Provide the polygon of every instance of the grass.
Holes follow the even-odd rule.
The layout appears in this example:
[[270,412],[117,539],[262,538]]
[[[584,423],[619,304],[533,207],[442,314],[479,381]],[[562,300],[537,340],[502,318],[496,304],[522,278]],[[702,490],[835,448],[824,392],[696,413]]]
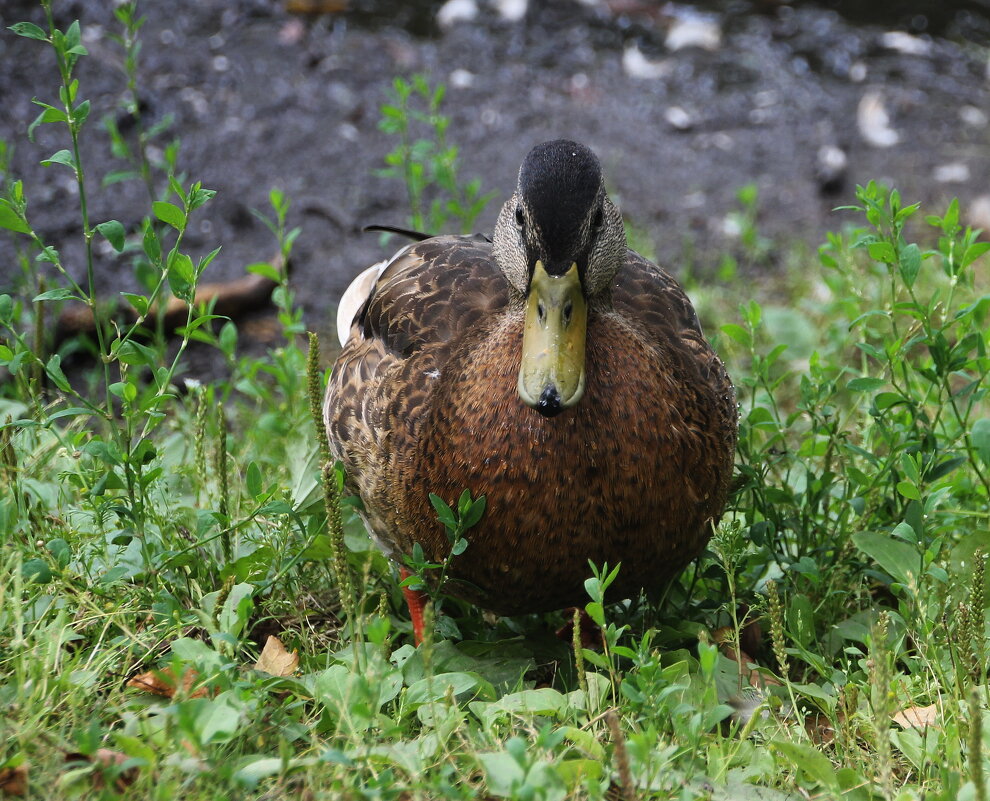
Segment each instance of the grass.
[[[326,379],[279,265],[260,262],[252,269],[273,278],[284,342],[261,357],[240,355],[236,325],[195,302],[195,290],[212,257],[195,262],[182,252],[183,231],[213,192],[179,178],[176,148],[162,164],[149,164],[146,146],[164,132],[141,128],[131,148],[107,131],[128,167],[112,180],[140,180],[149,188],[149,209],[139,230],[88,218],[84,199],[96,184],[79,160],[78,140],[94,126],[73,69],[85,52],[77,25],[60,32],[14,25],[58,54],[55,100],[41,107],[39,123],[62,126],[68,148],[51,156],[52,169],[70,169],[80,188],[80,229],[91,277],[94,239],[101,236],[134,270],[143,290],[113,299],[96,296],[91,281],[73,282],[56,251],[31,228],[31,203],[4,160],[0,225],[18,249],[24,279],[0,298],[0,364],[7,372],[0,400],[0,794],[38,798],[241,798],[936,799],[986,799],[986,552],[990,487],[990,415],[987,402],[987,245],[961,225],[958,204],[929,217],[875,183],[860,187],[846,226],[816,252],[802,243],[775,247],[785,268],[769,287],[747,282],[735,265],[759,264],[773,245],[758,235],[758,199],[748,187],[740,191],[741,250],[725,260],[721,283],[691,286],[692,295],[738,386],[741,413],[736,490],[709,549],[670,590],[662,608],[609,596],[613,567],[589,568],[587,612],[602,625],[602,648],[563,643],[552,634],[562,615],[493,620],[455,600],[437,598],[430,636],[414,650],[394,569],[372,546],[319,442],[311,411]],[[43,333],[59,304],[72,300],[89,308],[96,319],[93,375],[69,378],[61,365],[76,342],[53,349]],[[455,154],[445,145],[394,157],[397,178],[413,168],[450,192]],[[205,341],[230,368],[230,379],[198,385],[182,381],[185,347]],[[455,547],[485,508],[468,495],[434,503]],[[275,191],[268,221],[284,260],[297,236],[287,198]],[[129,3],[117,9],[132,91],[136,83],[140,19]],[[187,316],[170,350],[156,321],[169,294],[186,302]],[[409,187],[422,215],[439,208],[463,224],[474,208],[435,205],[428,182]],[[441,95],[414,81],[402,102],[424,99],[435,132]],[[406,144],[415,141],[399,104],[384,115]],[[132,307],[132,325],[116,323],[110,300]]]

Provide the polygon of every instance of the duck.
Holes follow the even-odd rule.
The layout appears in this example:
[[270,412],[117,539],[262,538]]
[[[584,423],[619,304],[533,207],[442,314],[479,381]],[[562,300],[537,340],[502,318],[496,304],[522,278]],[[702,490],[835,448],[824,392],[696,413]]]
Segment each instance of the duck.
[[[424,236],[358,275],[343,296],[336,321],[342,348],[329,378],[322,410],[332,454],[344,466],[346,491],[359,497],[365,522],[375,543],[409,576],[406,564],[417,545],[429,562],[447,562],[443,592],[500,615],[544,612],[584,604],[591,564],[621,565],[609,592],[614,601],[660,591],[702,552],[725,508],[734,462],[738,418],[734,387],[722,362],[706,338],[690,300],[672,274],[627,247],[622,213],[608,195],[600,161],[588,146],[564,139],[537,144],[522,160],[515,191],[500,209],[492,236]],[[453,506],[464,489],[487,500],[482,519],[465,534],[467,548],[451,558],[451,542],[429,498],[431,492]],[[423,638],[422,595],[406,588],[416,642]]]

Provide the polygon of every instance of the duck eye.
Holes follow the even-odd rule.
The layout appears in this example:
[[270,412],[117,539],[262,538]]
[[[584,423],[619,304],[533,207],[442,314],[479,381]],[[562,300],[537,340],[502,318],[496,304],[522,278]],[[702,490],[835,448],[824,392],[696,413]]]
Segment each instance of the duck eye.
[[602,227],[604,219],[603,215],[603,211],[602,207],[599,207],[596,213],[592,223],[592,228],[596,231]]
[[523,211],[521,206],[517,206],[515,213],[515,219],[517,224],[520,228],[523,227],[525,220]]

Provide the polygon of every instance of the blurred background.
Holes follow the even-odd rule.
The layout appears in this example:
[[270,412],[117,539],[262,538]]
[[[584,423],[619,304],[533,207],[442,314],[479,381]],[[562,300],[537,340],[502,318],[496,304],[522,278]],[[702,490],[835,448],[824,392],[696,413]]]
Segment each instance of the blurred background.
[[[534,143],[559,136],[584,141],[598,153],[636,245],[678,273],[717,280],[729,254],[746,253],[732,266],[757,280],[781,268],[781,254],[791,242],[806,241],[810,260],[824,232],[844,224],[835,207],[852,201],[856,183],[876,179],[898,187],[907,201],[921,200],[929,211],[958,195],[968,222],[990,227],[989,67],[990,3],[986,0],[797,1],[737,0],[692,4],[615,0],[395,0],[179,0],[143,4],[138,96],[142,125],[161,127],[150,142],[153,159],[178,138],[180,172],[218,192],[187,234],[186,246],[196,255],[224,246],[210,271],[212,281],[238,278],[248,264],[271,257],[276,241],[251,210],[267,210],[269,190],[278,186],[292,202],[288,223],[302,228],[293,253],[292,281],[311,327],[328,324],[339,295],[356,272],[396,249],[360,229],[367,224],[409,225],[409,201],[403,181],[381,174],[398,135],[380,129],[382,104],[395,103],[393,79],[421,74],[431,88],[446,87],[439,112],[449,118],[446,141],[457,146],[458,181],[480,180],[480,193],[494,193],[473,226],[489,232],[500,204],[512,190],[521,158]],[[68,169],[39,167],[39,161],[67,144],[62,126],[40,126],[32,144],[24,134],[39,110],[30,99],[56,101],[57,72],[50,49],[4,30],[0,37],[0,137],[10,143],[10,176],[24,178],[31,220],[81,276],[76,189]],[[95,188],[103,176],[124,168],[100,122],[108,117],[125,140],[134,136],[118,23],[108,2],[56,2],[57,24],[80,18],[87,55],[79,63],[80,92],[94,104],[83,140],[88,179]],[[93,192],[92,219],[116,218],[133,231],[149,204],[141,181],[121,181],[111,191]],[[134,282],[130,263],[105,246],[100,251],[99,280],[116,289]],[[34,3],[7,1],[0,9],[1,25],[44,18]],[[14,240],[0,236],[0,286],[16,280]],[[431,134],[422,124],[412,136]]]

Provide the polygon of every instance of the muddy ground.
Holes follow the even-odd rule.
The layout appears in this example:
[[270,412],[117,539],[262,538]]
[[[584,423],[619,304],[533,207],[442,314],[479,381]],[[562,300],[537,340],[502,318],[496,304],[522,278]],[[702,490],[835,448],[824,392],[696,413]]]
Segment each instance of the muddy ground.
[[[291,223],[303,226],[295,251],[293,279],[311,326],[322,326],[352,275],[383,254],[378,237],[359,232],[367,223],[406,223],[404,187],[375,173],[394,143],[375,126],[392,77],[420,72],[449,86],[444,109],[452,119],[448,137],[460,146],[463,177],[477,177],[502,200],[511,191],[520,159],[535,142],[560,136],[582,140],[597,150],[626,215],[675,269],[688,250],[702,274],[734,239],[725,217],[736,207],[736,188],[754,180],[760,188],[760,228],[769,236],[815,240],[842,220],[830,209],[851,199],[855,183],[880,178],[933,209],[955,194],[966,204],[990,192],[988,57],[990,10],[984,2],[942,3],[933,17],[930,3],[787,3],[729,0],[694,7],[623,0],[531,0],[522,20],[507,20],[490,0],[479,0],[476,18],[439,27],[437,2],[352,2],[350,10],[326,14],[293,14],[281,0],[178,0],[142,3],[141,101],[147,123],[174,116],[174,126],[156,144],[181,138],[180,165],[188,176],[219,192],[190,232],[186,243],[196,254],[224,245],[211,270],[213,280],[237,278],[247,264],[271,256],[274,240],[250,210],[266,208],[268,189],[278,185],[292,198]],[[56,99],[57,75],[53,58],[44,46],[4,31],[0,36],[0,137],[15,146],[10,175],[24,179],[32,221],[82,277],[75,190],[67,168],[38,166],[38,160],[67,145],[65,131],[43,125],[32,144],[24,135],[37,110],[30,98]],[[145,189],[136,181],[98,190],[98,177],[118,168],[98,120],[119,113],[126,86],[109,3],[55,1],[60,24],[81,18],[90,55],[79,62],[80,93],[94,104],[83,146],[94,222],[114,217],[133,229],[149,206]],[[99,280],[113,290],[134,286],[128,265],[100,249]],[[0,232],[0,290],[17,282],[14,240]],[[0,9],[1,25],[43,18],[32,4],[7,0]],[[498,200],[481,216],[479,229],[490,230]],[[696,44],[676,48],[678,36],[694,32]],[[758,270],[774,270],[773,254]]]

